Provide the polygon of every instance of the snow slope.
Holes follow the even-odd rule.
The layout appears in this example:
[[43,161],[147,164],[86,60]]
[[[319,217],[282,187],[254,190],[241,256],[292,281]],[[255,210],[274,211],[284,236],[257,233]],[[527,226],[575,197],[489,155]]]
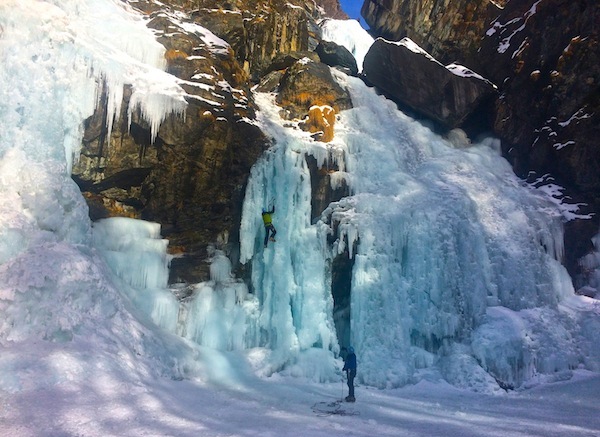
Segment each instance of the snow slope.
[[[416,385],[394,390],[380,390],[358,386],[356,403],[332,406],[342,395],[342,383],[318,384],[304,382],[295,378],[274,378],[266,380],[250,380],[236,389],[188,381],[175,381],[167,379],[144,380],[137,384],[131,383],[128,376],[111,372],[85,382],[65,383],[51,388],[0,397],[0,435],[15,437],[139,437],[146,436],[165,437],[308,436],[315,437],[348,436],[466,437],[485,436],[510,437],[590,437],[600,435],[600,407],[598,401],[600,382],[598,375],[579,372],[569,381],[541,385],[530,390],[501,395],[488,395],[459,390],[439,381],[423,382]],[[318,411],[338,411],[329,415]]]

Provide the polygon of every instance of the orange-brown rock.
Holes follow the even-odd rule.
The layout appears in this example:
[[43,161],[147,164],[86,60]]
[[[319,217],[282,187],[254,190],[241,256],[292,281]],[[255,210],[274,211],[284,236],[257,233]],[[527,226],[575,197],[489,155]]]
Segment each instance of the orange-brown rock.
[[335,111],[331,106],[324,105],[326,106],[313,106],[309,109],[307,117],[300,125],[302,129],[310,132],[316,134],[314,137],[318,140],[324,142],[328,142],[332,141],[334,137]]
[[284,53],[312,50],[318,42],[318,28],[316,21],[319,15],[317,4],[311,1],[299,0],[200,0],[193,2],[193,17],[217,35],[230,43],[240,64],[253,81],[257,82],[275,57]]

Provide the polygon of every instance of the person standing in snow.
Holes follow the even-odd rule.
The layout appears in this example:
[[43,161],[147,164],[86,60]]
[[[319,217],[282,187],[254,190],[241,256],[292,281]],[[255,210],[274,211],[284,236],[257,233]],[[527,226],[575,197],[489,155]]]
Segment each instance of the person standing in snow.
[[347,382],[349,390],[349,395],[344,399],[348,402],[355,402],[354,391],[354,379],[356,375],[357,367],[356,355],[352,346],[349,346],[347,354],[344,361],[344,366],[342,370],[346,371],[347,377]]
[[275,237],[277,231],[276,230],[272,223],[272,219],[271,215],[275,213],[275,206],[273,205],[270,211],[263,209],[262,212],[262,217],[265,228],[264,248],[267,248],[268,241],[276,242]]

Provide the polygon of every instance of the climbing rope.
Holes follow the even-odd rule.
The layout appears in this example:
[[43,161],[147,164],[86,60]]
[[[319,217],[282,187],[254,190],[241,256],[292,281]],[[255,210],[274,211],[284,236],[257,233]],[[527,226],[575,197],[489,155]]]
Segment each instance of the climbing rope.
[[312,411],[319,416],[324,417],[333,415],[350,416],[359,415],[359,412],[351,410],[346,410],[341,408],[342,401],[335,401],[333,402],[319,402],[315,403],[312,407]]

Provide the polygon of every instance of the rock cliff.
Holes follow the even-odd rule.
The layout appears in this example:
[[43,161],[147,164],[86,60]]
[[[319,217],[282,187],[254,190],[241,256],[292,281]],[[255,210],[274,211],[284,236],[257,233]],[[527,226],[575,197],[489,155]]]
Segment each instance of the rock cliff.
[[567,266],[574,276],[582,275],[577,260],[592,248],[591,237],[598,232],[600,205],[600,97],[600,46],[599,42],[600,4],[596,1],[533,0],[520,2],[509,2],[501,14],[490,26],[481,43],[480,55],[488,76],[502,85],[501,93],[495,104],[493,119],[493,131],[504,140],[504,151],[519,175],[532,179],[548,175],[566,189],[571,203],[581,203],[580,215],[596,214],[589,219],[568,221],[565,243]]
[[[197,282],[208,278],[207,247],[215,244],[228,253],[235,265],[242,196],[251,166],[270,143],[254,122],[255,110],[252,87],[277,92],[283,115],[324,142],[333,139],[336,112],[352,106],[348,95],[332,80],[327,64],[357,74],[356,65],[343,49],[321,39],[318,21],[325,17],[345,18],[337,0],[171,0],[167,1],[141,0],[131,4],[145,14],[164,47],[168,71],[178,77],[189,98],[185,116],[171,116],[161,126],[154,141],[138,113],[127,128],[127,91],[121,116],[108,131],[104,95],[95,115],[87,120],[83,152],[73,174],[89,202],[92,219],[112,215],[127,215],[160,222],[174,256],[171,281]],[[427,57],[378,40],[366,58],[362,78],[402,104],[441,123],[446,130],[459,126],[472,131],[491,131],[503,140],[503,151],[519,175],[536,184],[553,180],[565,188],[569,202],[580,204],[579,217],[567,222],[565,242],[566,265],[574,278],[586,279],[577,262],[591,247],[590,239],[598,230],[600,219],[600,156],[598,147],[600,80],[598,29],[600,4],[591,0],[526,0],[522,1],[458,0],[365,0],[361,11],[374,36],[398,41],[407,36],[426,52]],[[309,163],[316,177],[314,191],[323,199],[337,198],[344,193],[326,193],[327,173]],[[410,83],[423,83],[409,92],[403,78]],[[496,88],[477,78],[478,74],[496,84]],[[473,68],[473,75],[455,74]],[[434,62],[422,65],[430,54]]]
[[444,64],[458,62],[476,70],[480,67],[477,53],[481,38],[488,27],[488,23],[499,15],[502,6],[507,0],[364,0],[361,13],[374,34],[393,41],[398,41],[404,37],[410,38],[426,51]]
[[[251,87],[260,81],[262,87],[274,86],[281,89],[279,101],[287,118],[304,120],[302,127],[328,142],[332,137],[336,111],[350,107],[350,98],[334,81],[329,70],[314,51],[321,40],[317,19],[328,14],[344,18],[337,0],[324,2],[320,5],[308,0],[220,1],[196,1],[174,0],[163,2],[143,0],[131,4],[149,18],[148,26],[155,30],[158,39],[164,46],[167,71],[176,76],[187,94],[188,106],[184,116],[172,116],[163,122],[154,141],[140,115],[134,113],[128,128],[128,94],[126,90],[119,119],[107,124],[106,115],[107,97],[103,95],[96,113],[87,121],[81,157],[72,172],[88,202],[92,219],[116,215],[136,217],[161,223],[163,236],[169,239],[169,249],[174,256],[171,267],[171,282],[200,282],[209,278],[209,245],[224,250],[236,265],[239,225],[245,185],[252,165],[270,143],[254,122],[255,112]],[[323,182],[317,182],[317,186],[328,186]]]
[[364,0],[362,13],[373,34],[396,41],[407,35],[442,63],[456,62],[471,67],[498,86],[499,92],[492,105],[481,108],[480,130],[489,129],[503,140],[503,151],[520,176],[536,183],[546,183],[551,179],[564,188],[565,201],[580,205],[579,216],[567,222],[565,240],[565,264],[575,279],[584,275],[577,261],[592,248],[591,237],[598,232],[600,220],[600,147],[598,143],[600,89],[599,44],[600,2],[589,0],[546,0],[500,1],[478,0]]

